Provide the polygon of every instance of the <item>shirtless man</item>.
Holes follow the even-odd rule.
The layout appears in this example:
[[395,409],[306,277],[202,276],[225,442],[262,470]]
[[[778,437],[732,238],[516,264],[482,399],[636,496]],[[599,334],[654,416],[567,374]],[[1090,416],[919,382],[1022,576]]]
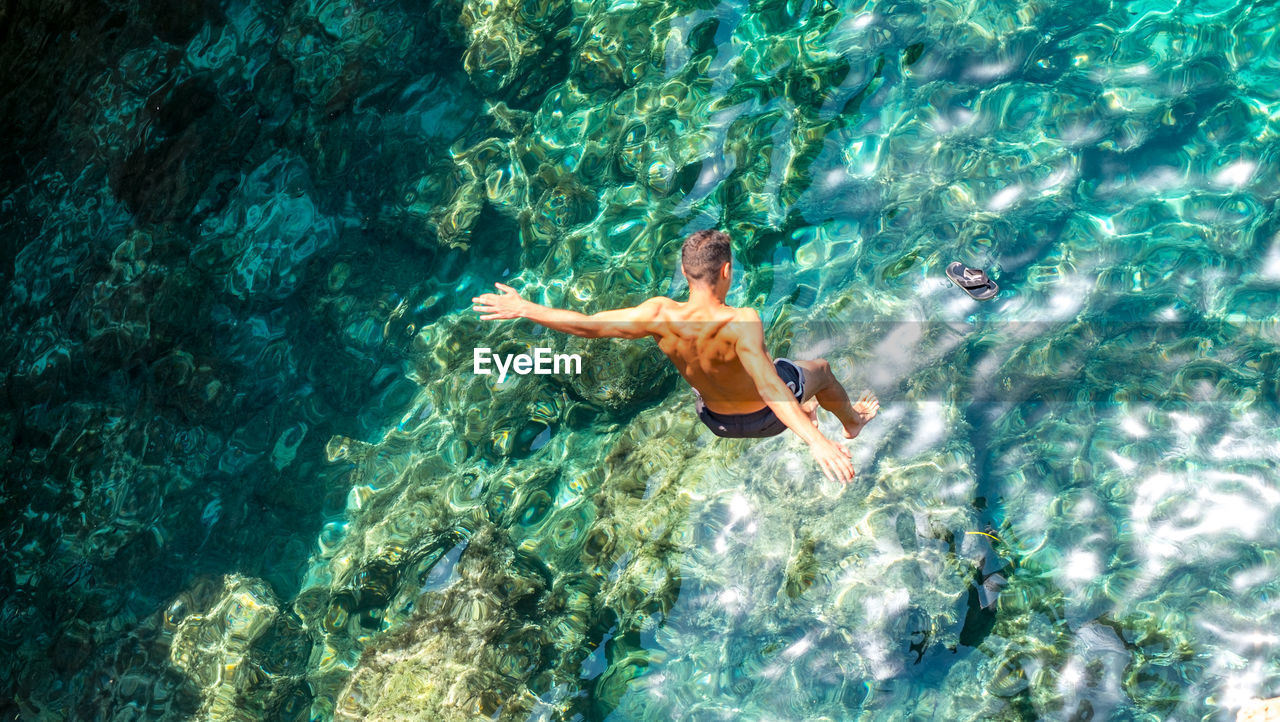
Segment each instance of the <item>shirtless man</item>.
[[816,426],[818,404],[841,420],[846,438],[854,438],[878,412],[879,400],[868,391],[854,404],[823,359],[796,362],[782,357],[772,362],[765,348],[762,321],[754,309],[728,306],[725,302],[731,283],[731,253],[728,235],[718,230],[703,230],[690,234],[682,248],[682,269],[689,283],[689,300],[683,303],[664,296],[653,297],[634,307],[605,311],[590,315],[546,307],[521,298],[513,288],[495,282],[499,293],[486,293],[472,299],[483,320],[526,318],[551,329],[589,338],[612,337],[634,339],[652,336],[695,392],[698,416],[718,437],[757,438],[777,435],[789,428],[805,441],[827,479],[851,482],[855,473],[848,450],[825,437]]

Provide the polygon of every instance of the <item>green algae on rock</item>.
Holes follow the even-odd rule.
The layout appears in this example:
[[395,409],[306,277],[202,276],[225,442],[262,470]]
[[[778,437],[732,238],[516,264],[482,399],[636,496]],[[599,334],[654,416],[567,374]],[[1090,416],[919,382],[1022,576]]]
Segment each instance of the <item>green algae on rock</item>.
[[[517,2],[353,3],[106,3],[99,19],[60,3],[8,6],[4,106],[14,121],[0,185],[0,245],[8,251],[2,456],[4,712],[33,718],[162,717],[233,719],[575,718],[1153,717],[1216,717],[1274,690],[1276,379],[1275,97],[1276,6],[1215,0],[1180,2]],[[861,477],[847,489],[822,484],[793,440],[721,441],[695,424],[689,395],[651,345],[547,336],[524,324],[484,325],[466,307],[497,279],[549,304],[597,311],[684,289],[676,265],[683,235],[711,225],[730,229],[738,246],[734,301],[756,305],[770,322],[771,352],[829,356],[840,378],[875,388],[887,404],[853,447]],[[539,344],[584,354],[582,376],[496,379],[470,374],[478,345],[519,353]],[[949,291],[940,270],[955,259],[992,269],[1011,296],[979,309]]]

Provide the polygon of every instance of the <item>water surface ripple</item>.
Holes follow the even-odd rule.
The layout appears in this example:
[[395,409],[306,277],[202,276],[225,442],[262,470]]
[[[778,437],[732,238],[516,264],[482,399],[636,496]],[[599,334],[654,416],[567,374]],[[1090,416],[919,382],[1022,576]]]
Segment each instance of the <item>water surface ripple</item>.
[[[649,0],[383,2],[256,0],[184,4],[113,0],[92,11],[56,4],[14,7],[1,55],[8,150],[0,157],[0,239],[6,258],[0,526],[1,714],[22,719],[364,719],[1229,719],[1249,698],[1279,695],[1280,231],[1276,213],[1280,107],[1280,5],[1226,0],[705,1]],[[875,389],[884,410],[852,446],[860,476],[846,488],[824,481],[797,439],[719,440],[694,419],[690,395],[651,342],[591,341],[474,318],[467,299],[503,279],[536,301],[594,311],[686,289],[676,265],[683,236],[708,226],[732,233],[738,277],[729,301],[761,309],[772,354],[827,359],[849,387]],[[539,345],[584,356],[582,376],[473,376],[474,347],[514,354]],[[944,279],[953,260],[988,269],[1003,293],[979,306]]]

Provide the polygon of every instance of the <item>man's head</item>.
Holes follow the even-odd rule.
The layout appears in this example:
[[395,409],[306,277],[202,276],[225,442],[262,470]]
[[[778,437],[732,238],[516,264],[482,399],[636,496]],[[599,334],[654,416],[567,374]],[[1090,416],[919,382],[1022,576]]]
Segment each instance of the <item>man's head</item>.
[[721,279],[728,280],[728,272],[725,268],[726,264],[731,264],[731,253],[729,236],[722,231],[711,229],[695,231],[687,237],[683,245],[682,254],[682,269],[691,286],[701,284],[713,287],[718,286]]

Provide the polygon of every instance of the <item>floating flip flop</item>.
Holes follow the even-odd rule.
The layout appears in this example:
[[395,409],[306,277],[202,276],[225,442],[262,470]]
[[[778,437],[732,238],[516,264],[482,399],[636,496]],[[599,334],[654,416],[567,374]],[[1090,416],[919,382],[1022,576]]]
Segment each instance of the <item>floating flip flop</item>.
[[983,270],[966,267],[963,263],[953,262],[946,269],[947,277],[974,299],[981,301],[990,299],[996,296],[999,291],[998,285],[991,281]]

